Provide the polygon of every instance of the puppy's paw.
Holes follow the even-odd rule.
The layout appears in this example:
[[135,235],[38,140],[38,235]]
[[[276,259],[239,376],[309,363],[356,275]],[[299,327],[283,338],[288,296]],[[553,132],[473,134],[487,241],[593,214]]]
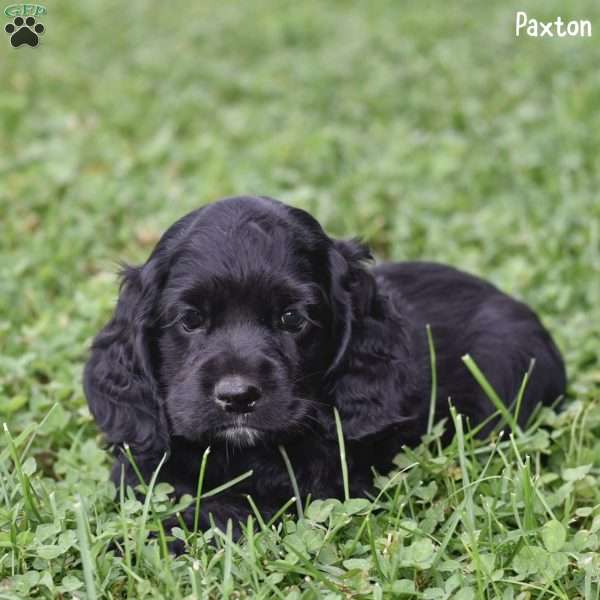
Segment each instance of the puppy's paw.
[[170,553],[177,557],[182,555],[186,553],[188,549],[185,541],[178,538],[168,543],[168,548]]

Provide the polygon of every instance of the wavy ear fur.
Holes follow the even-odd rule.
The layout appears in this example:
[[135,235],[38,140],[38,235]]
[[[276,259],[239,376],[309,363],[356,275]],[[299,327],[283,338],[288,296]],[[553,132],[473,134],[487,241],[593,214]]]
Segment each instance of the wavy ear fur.
[[[407,428],[413,420],[401,411],[411,388],[408,355],[407,334],[403,316],[398,309],[385,295],[378,292],[377,285],[372,273],[365,267],[365,262],[371,259],[370,249],[356,241],[335,241],[330,255],[331,293],[334,316],[334,337],[338,341],[337,352],[329,371],[329,376],[334,403],[340,413],[345,437],[353,441],[366,441],[393,434]],[[401,389],[407,391],[404,399]]]
[[352,335],[353,321],[361,319],[371,311],[376,291],[376,286],[372,274],[365,269],[365,264],[373,259],[368,247],[357,240],[335,240],[329,256],[331,279],[331,298],[334,317],[334,339],[338,340],[338,345],[329,372],[333,372],[341,363],[347,350]]
[[122,281],[119,298],[113,317],[93,341],[90,357],[84,372],[84,389],[91,412],[110,443],[119,445],[128,443],[135,458],[142,461],[158,459],[168,447],[168,439],[166,421],[160,405],[151,364],[149,332],[153,307],[157,293],[158,278],[150,261],[143,267],[125,267],[122,272]]

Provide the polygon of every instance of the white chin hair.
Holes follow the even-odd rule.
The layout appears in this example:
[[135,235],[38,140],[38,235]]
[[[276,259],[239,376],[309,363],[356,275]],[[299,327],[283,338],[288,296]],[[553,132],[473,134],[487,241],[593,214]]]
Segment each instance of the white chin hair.
[[243,426],[233,426],[221,432],[220,436],[224,437],[227,441],[242,445],[251,445],[255,443],[260,436],[259,430]]

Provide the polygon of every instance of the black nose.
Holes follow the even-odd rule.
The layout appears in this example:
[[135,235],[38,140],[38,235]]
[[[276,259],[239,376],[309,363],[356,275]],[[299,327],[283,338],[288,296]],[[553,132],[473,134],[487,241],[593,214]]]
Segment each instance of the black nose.
[[260,398],[261,394],[260,388],[250,380],[242,376],[236,375],[230,375],[224,377],[217,382],[214,389],[214,393],[217,404],[225,410],[229,412],[251,412],[254,408],[256,401]]

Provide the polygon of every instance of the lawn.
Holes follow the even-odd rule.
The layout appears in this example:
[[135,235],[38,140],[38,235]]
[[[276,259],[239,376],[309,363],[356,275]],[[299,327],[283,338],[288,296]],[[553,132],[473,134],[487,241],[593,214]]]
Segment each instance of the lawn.
[[[540,19],[590,19],[596,28],[592,38],[514,38],[515,2],[407,3],[389,0],[371,2],[131,2],[51,3],[40,47],[12,49],[6,38],[0,49],[0,418],[7,425],[0,433],[0,598],[298,598],[549,599],[600,598],[600,46],[600,5],[595,0],[527,2],[527,12]],[[81,373],[92,336],[108,319],[116,298],[118,261],[142,262],[166,227],[189,210],[226,194],[265,193],[311,211],[333,236],[363,236],[381,259],[426,259],[446,262],[484,276],[537,309],[566,358],[570,385],[562,411],[542,410],[526,432],[476,443],[465,431],[442,451],[435,442],[435,431],[420,447],[397,456],[398,471],[377,479],[376,499],[314,502],[304,506],[304,518],[265,523],[256,514],[243,540],[235,544],[227,532],[173,532],[189,540],[190,552],[176,559],[167,554],[162,536],[147,537],[173,509],[161,484],[145,505],[107,483],[110,461],[82,396]]]

